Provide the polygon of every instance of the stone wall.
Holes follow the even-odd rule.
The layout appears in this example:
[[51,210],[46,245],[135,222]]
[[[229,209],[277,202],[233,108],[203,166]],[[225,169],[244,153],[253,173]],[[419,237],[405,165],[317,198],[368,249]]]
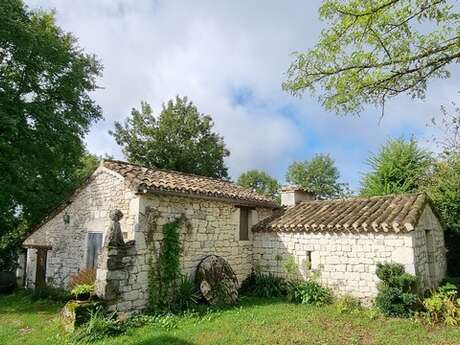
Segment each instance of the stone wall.
[[[161,231],[161,226],[184,214],[186,221],[190,224],[190,228],[183,227],[181,234],[181,239],[183,246],[182,264],[184,273],[193,275],[198,263],[207,255],[214,254],[223,257],[231,266],[235,272],[240,282],[250,273],[252,266],[252,232],[249,230],[249,240],[239,241],[239,208],[230,203],[204,199],[172,196],[153,195],[142,197],[140,205],[141,218],[145,216],[145,210],[149,208],[157,213],[153,235],[153,240],[158,251],[162,236]],[[270,209],[259,208],[250,210],[249,228],[260,220],[272,214]],[[146,235],[148,225],[144,225],[143,230]]]
[[145,251],[138,251],[133,240],[124,246],[113,248],[103,248],[99,258],[99,263],[97,271],[96,288],[96,294],[105,301],[108,311],[115,311],[118,313],[129,313],[141,311],[147,307],[148,295],[148,264],[145,259],[146,255]]
[[[368,302],[376,295],[378,279],[375,274],[377,262],[397,262],[404,265],[407,272],[415,274],[414,256],[412,247],[414,242],[411,233],[402,234],[388,233],[321,233],[293,232],[265,233],[254,233],[254,262],[264,272],[271,272],[278,275],[285,275],[284,264],[290,256],[294,258],[299,268],[299,274],[304,277],[315,275],[323,285],[331,287],[336,294],[350,294]],[[311,256],[311,263],[307,262]]]
[[446,253],[444,241],[444,232],[442,227],[438,220],[429,206],[427,206],[422,214],[416,229],[413,234],[414,240],[415,269],[419,280],[419,284],[420,292],[435,288],[438,284],[445,276],[447,268],[446,259]]
[[[181,216],[185,216],[185,223],[181,228],[182,257],[181,257],[183,273],[193,276],[199,262],[208,255],[213,254],[223,257],[231,266],[235,272],[240,282],[250,273],[253,266],[252,243],[252,232],[249,241],[239,241],[239,208],[229,203],[195,198],[172,196],[150,195],[140,197],[140,215],[138,225],[130,229],[129,237],[134,239],[134,244],[126,249],[122,248],[114,249],[105,249],[99,258],[101,266],[97,269],[97,285],[98,295],[108,301],[109,309],[118,313],[130,313],[140,311],[146,308],[148,304],[148,275],[150,267],[150,260],[154,261],[159,253],[162,237],[162,226]],[[270,214],[272,210],[261,208],[257,208],[250,211],[249,227]]]
[[[138,197],[126,186],[123,178],[117,174],[105,168],[98,168],[88,185],[75,195],[72,203],[42,226],[26,240],[26,245],[49,245],[53,248],[48,251],[47,264],[47,282],[53,286],[66,287],[71,275],[86,267],[87,232],[100,232],[104,233],[110,224],[109,213],[112,209],[120,209],[125,215],[121,223],[122,228],[126,231],[126,238],[133,234],[133,229],[138,220]],[[27,258],[27,277],[26,286],[34,287],[36,266],[36,250],[29,247]],[[64,213],[68,213],[70,221],[68,225],[63,220]]]

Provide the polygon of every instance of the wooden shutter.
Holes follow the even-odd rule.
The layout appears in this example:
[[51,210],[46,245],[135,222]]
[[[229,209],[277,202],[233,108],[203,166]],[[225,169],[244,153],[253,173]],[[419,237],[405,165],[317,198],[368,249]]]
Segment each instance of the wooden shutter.
[[37,249],[37,256],[35,286],[37,288],[45,288],[46,286],[46,276],[47,254],[47,249],[46,249],[41,248]]
[[89,234],[88,232],[87,251],[87,257],[86,264],[87,268],[95,268],[97,265],[97,259],[99,251],[102,245],[102,233],[100,233],[90,232]]
[[249,209],[247,208],[241,207],[240,210],[240,226],[239,239],[242,240],[249,240],[249,233],[248,235],[249,227]]

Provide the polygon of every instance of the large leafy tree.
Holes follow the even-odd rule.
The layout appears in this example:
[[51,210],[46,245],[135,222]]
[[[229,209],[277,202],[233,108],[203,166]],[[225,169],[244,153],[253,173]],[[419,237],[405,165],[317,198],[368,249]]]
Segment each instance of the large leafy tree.
[[291,184],[293,184],[315,193],[318,199],[328,199],[341,197],[349,194],[348,185],[339,182],[340,174],[333,159],[329,155],[319,154],[314,156],[311,160],[293,162],[289,167],[286,176],[286,181]]
[[266,196],[270,198],[274,201],[278,203],[280,202],[280,195],[279,193],[280,185],[276,179],[270,176],[266,172],[259,170],[250,170],[241,174],[237,180],[237,184],[238,184],[251,190]]
[[460,153],[454,155],[450,155],[446,158],[438,161],[434,166],[434,172],[428,184],[423,188],[428,194],[434,205],[440,214],[443,221],[446,227],[446,231],[445,235],[446,239],[448,266],[449,276],[460,276],[460,268],[458,264],[460,258]]
[[170,100],[165,104],[159,116],[155,117],[149,104],[142,102],[140,110],[134,108],[130,116],[123,125],[117,122],[115,124],[115,130],[109,133],[114,136],[117,143],[122,146],[123,152],[129,161],[150,167],[163,168],[213,177],[228,178],[228,172],[223,159],[229,155],[229,151],[225,147],[222,137],[212,131],[213,127],[213,122],[210,116],[199,113],[195,105],[186,98],[177,96],[174,100]]
[[418,146],[415,140],[405,140],[401,138],[389,140],[381,149],[378,153],[372,156],[368,160],[368,164],[371,170],[363,176],[362,183],[361,195],[366,196],[373,196],[393,194],[418,191],[426,183],[429,176],[429,171],[433,161],[429,153]]
[[97,88],[95,80],[100,73],[101,66],[94,57],[84,53],[78,46],[76,40],[71,34],[63,32],[55,23],[52,13],[30,11],[20,0],[2,0],[0,4],[0,184],[0,245],[1,269],[7,269],[13,262],[19,240],[30,224],[37,221],[68,194],[75,184],[75,170],[81,167],[81,158],[84,152],[82,138],[87,132],[91,123],[101,118],[101,110],[91,99],[89,93]]
[[361,112],[363,104],[384,105],[385,100],[403,93],[416,97],[424,98],[428,81],[433,78],[445,78],[449,77],[448,64],[458,63],[460,56],[460,13],[452,0],[324,0],[319,11],[320,18],[327,23],[316,45],[308,51],[295,53],[295,58],[288,71],[288,78],[283,85],[285,89],[297,95],[310,91],[320,90],[320,100],[326,108],[341,113]]

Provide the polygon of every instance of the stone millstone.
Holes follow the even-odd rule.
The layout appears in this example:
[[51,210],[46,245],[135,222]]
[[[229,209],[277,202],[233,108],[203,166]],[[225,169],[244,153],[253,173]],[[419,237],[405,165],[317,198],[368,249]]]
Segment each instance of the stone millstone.
[[196,274],[196,281],[205,299],[212,305],[231,305],[236,303],[238,299],[238,280],[231,266],[221,257],[215,255],[211,255],[206,257],[198,264]]

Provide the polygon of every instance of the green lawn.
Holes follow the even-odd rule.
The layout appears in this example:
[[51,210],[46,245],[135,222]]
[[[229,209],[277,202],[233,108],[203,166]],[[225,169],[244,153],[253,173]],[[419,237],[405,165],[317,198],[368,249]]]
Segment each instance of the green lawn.
[[[414,344],[460,344],[460,328],[437,327],[430,329],[412,320],[390,319],[375,315],[369,311],[361,311],[349,314],[341,314],[335,306],[317,307],[290,304],[280,300],[243,299],[240,307],[228,310],[210,313],[203,317],[193,316],[177,318],[173,327],[166,328],[159,326],[151,325],[129,330],[127,334],[116,338],[109,338],[97,344],[120,345],[211,345],[265,344],[296,345],[310,344],[315,345],[328,345],[383,344],[387,345]],[[24,295],[18,294],[10,296],[0,296],[0,343],[12,345],[43,344],[66,344],[66,338],[58,322],[59,305],[48,302],[32,302]]]

